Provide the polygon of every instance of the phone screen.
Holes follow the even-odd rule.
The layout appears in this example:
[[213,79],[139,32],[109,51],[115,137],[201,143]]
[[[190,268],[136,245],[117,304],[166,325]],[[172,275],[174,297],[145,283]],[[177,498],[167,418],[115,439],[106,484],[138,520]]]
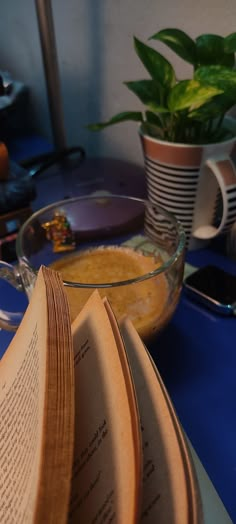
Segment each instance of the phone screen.
[[209,265],[199,269],[186,278],[185,283],[190,289],[195,290],[205,295],[222,304],[231,305],[236,304],[236,276],[226,272],[219,268],[215,266]]

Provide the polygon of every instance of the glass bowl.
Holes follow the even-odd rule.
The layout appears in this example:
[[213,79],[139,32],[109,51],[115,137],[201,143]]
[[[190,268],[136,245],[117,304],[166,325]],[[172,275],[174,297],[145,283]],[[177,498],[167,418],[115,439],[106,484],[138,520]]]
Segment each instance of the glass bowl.
[[170,320],[176,308],[182,287],[185,246],[185,234],[181,225],[176,218],[159,206],[148,201],[128,196],[112,195],[103,195],[78,197],[56,202],[34,213],[22,226],[17,237],[16,247],[19,264],[18,268],[23,287],[29,298],[31,294],[37,272],[41,264],[52,267],[61,273],[69,300],[72,322],[94,289],[98,289],[102,297],[107,295],[118,321],[125,315],[129,316],[143,340],[148,343]]

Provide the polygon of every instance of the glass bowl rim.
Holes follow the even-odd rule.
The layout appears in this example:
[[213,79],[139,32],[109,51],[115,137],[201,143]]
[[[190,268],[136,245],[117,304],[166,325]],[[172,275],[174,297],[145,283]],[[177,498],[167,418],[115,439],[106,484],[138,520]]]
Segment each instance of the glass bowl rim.
[[165,215],[175,224],[179,237],[178,245],[174,253],[163,264],[152,271],[138,277],[109,283],[99,283],[93,284],[68,281],[63,279],[63,284],[68,287],[81,288],[90,288],[94,289],[99,288],[106,288],[117,287],[140,282],[156,276],[168,270],[177,261],[184,251],[186,244],[186,235],[181,223],[174,215],[158,204],[152,202],[147,198],[141,198],[129,195],[122,195],[104,192],[104,194],[89,195],[77,196],[65,199],[59,200],[43,207],[34,212],[21,226],[16,239],[16,251],[18,260],[22,262],[27,266],[37,275],[38,269],[34,268],[28,259],[23,253],[22,244],[22,237],[29,224],[43,214],[55,208],[72,203],[87,200],[97,200],[102,198],[115,199],[113,198],[120,199],[130,200],[142,203],[146,206],[154,206],[161,214]]

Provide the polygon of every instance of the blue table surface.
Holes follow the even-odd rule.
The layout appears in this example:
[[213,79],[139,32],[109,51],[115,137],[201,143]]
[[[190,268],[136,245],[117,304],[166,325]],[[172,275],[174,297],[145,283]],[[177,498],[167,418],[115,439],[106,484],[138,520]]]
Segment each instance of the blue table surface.
[[[174,316],[172,320],[151,349],[152,354],[168,390],[180,420],[187,434],[233,521],[236,522],[236,394],[236,381],[235,377],[236,363],[236,318],[220,316],[193,302],[182,292],[181,299]],[[198,267],[211,263],[235,273],[236,269],[235,264],[222,255],[216,253],[208,249],[204,249],[187,255],[187,260]]]
[[[159,336],[155,343],[149,348],[152,354],[168,390],[180,420],[198,455],[233,521],[236,522],[236,319],[232,317],[226,317],[220,316],[193,302],[182,292],[181,299],[172,320]],[[236,273],[236,264],[216,249],[202,249],[187,254],[187,261],[194,265],[199,267],[208,263],[212,263],[232,272]],[[27,303],[25,296],[0,280],[0,287],[1,307],[8,310],[24,310]],[[2,356],[14,334],[1,330],[0,335],[0,357]]]

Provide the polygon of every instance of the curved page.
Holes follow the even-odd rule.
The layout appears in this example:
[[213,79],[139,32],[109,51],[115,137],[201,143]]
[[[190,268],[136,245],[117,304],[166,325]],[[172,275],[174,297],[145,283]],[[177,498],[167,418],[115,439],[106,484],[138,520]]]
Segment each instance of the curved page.
[[39,273],[30,303],[14,338],[0,363],[0,524],[20,523],[29,524],[47,522],[61,524],[67,521],[73,446],[74,397],[73,392],[73,360],[71,330],[68,306],[62,282],[57,274],[43,267]]
[[75,356],[75,444],[71,499],[69,517],[70,522],[88,522],[96,524],[102,523],[131,524],[137,522],[140,478],[140,447],[139,428],[135,396],[132,386],[129,368],[121,347],[118,351],[116,340],[105,308],[98,292],[94,292],[72,326]]
[[130,321],[126,318],[121,325],[121,331],[132,370],[138,401],[141,420],[143,455],[143,494],[141,516],[140,521],[149,524],[156,522],[160,524],[196,524],[202,522],[202,510],[198,487],[194,470],[183,435],[172,405],[162,382],[159,374],[140,338]]

